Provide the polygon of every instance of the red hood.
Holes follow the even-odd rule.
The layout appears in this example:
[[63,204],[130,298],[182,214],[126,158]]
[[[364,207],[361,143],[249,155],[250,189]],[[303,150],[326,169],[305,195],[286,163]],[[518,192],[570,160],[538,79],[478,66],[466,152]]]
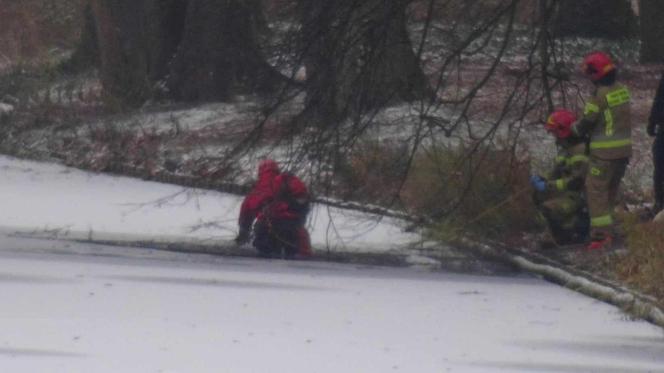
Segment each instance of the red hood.
[[269,159],[261,161],[258,168],[258,180],[272,179],[280,173],[278,165],[276,161]]

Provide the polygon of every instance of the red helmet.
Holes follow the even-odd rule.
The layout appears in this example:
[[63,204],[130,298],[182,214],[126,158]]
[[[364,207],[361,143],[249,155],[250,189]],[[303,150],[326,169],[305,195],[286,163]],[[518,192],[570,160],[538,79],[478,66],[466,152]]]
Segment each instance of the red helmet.
[[263,175],[269,173],[279,174],[279,167],[277,162],[271,159],[264,159],[259,163],[258,172],[259,175]]
[[572,132],[571,126],[575,123],[577,119],[576,115],[572,112],[564,109],[559,109],[550,114],[545,125],[546,130],[554,134],[558,138],[564,139],[570,136]]
[[606,54],[602,52],[597,51],[589,54],[584,59],[582,69],[584,73],[593,81],[598,81],[616,68],[612,61],[610,57]]

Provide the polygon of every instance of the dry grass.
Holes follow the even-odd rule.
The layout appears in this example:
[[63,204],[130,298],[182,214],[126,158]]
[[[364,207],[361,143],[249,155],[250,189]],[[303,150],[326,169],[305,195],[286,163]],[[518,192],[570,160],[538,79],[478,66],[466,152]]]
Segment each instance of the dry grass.
[[660,306],[664,306],[664,224],[651,222],[642,224],[635,224],[630,227],[627,233],[627,239],[628,253],[613,262],[613,269],[617,277],[625,283],[643,292],[656,297],[659,301]]
[[524,230],[532,229],[534,212],[530,196],[530,187],[528,183],[528,163],[519,159],[509,151],[490,148],[481,148],[474,152],[464,146],[419,156],[416,160],[401,195],[405,204],[416,211],[436,218],[439,223],[437,234],[443,238],[450,238],[462,231],[484,236],[506,238]]
[[371,143],[362,146],[350,156],[339,174],[342,181],[338,186],[343,197],[383,205],[397,200],[401,208],[414,215],[430,217],[437,222],[436,235],[443,239],[451,239],[462,230],[483,236],[506,238],[534,228],[533,218],[534,212],[528,180],[528,162],[520,160],[509,151],[485,147],[477,149],[469,147],[459,147],[422,151],[416,154],[409,166],[407,149],[400,148],[394,144],[386,145]]
[[342,197],[380,205],[390,205],[395,202],[402,182],[406,174],[407,160],[408,149],[403,144],[383,144],[371,141],[367,141],[357,145],[345,160],[341,162],[336,173],[339,181],[335,187],[335,193]]

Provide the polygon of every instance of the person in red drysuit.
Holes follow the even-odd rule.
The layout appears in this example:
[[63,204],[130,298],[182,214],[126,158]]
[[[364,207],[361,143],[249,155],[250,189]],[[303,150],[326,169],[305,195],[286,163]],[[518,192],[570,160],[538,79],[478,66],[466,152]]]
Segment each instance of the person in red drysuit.
[[286,258],[306,258],[312,255],[309,234],[305,226],[310,197],[305,184],[296,176],[286,172],[280,172],[277,162],[270,159],[266,159],[260,162],[258,169],[258,179],[253,188],[243,201],[238,221],[240,231],[235,241],[241,245],[249,241],[250,233],[253,225],[254,238],[253,243],[260,256]]

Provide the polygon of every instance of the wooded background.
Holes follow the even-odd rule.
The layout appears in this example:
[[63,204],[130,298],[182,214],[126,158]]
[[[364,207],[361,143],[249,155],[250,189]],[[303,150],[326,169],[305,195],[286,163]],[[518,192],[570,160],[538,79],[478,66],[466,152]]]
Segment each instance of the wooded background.
[[[422,49],[408,34],[407,22],[422,22],[429,28],[434,22],[447,23],[477,22],[480,17],[489,20],[496,10],[514,12],[516,24],[535,24],[547,29],[548,37],[586,36],[617,39],[624,38],[641,39],[641,62],[660,62],[664,55],[663,32],[664,2],[653,0],[633,2],[625,0],[542,0],[538,1],[498,0],[473,1],[451,0],[309,0],[305,1],[283,0],[63,0],[1,0],[0,5],[0,56],[6,62],[32,58],[54,47],[66,49],[78,44],[70,65],[79,69],[95,65],[99,67],[105,94],[110,98],[135,107],[154,96],[184,101],[227,100],[234,95],[245,93],[275,93],[287,86],[298,86],[295,70],[280,69],[268,60],[264,45],[271,33],[268,23],[280,21],[299,25],[281,39],[278,46],[291,55],[294,69],[306,66],[309,109],[330,121],[397,99],[408,100],[430,95],[432,91],[421,69]],[[490,21],[506,24],[506,17]]]

